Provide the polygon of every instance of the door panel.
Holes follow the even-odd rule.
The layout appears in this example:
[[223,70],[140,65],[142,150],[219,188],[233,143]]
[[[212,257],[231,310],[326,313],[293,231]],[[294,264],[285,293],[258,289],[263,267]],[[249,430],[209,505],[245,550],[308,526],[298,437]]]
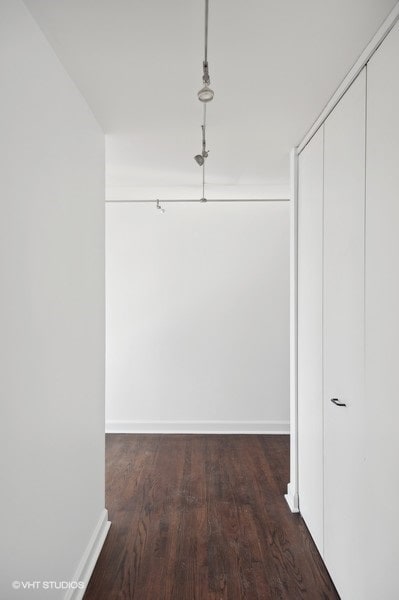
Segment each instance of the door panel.
[[[366,75],[364,69],[329,117],[325,122],[324,189],[324,483],[324,556],[327,567],[343,600],[365,600],[362,552],[364,546],[362,537],[365,525],[358,510],[364,483],[364,238],[365,212],[365,117]],[[331,402],[334,397],[347,406],[339,406]]]
[[323,553],[323,457],[322,370],[322,245],[323,223],[323,128],[320,128],[299,157],[298,231],[298,426],[299,494],[300,510],[320,552]]

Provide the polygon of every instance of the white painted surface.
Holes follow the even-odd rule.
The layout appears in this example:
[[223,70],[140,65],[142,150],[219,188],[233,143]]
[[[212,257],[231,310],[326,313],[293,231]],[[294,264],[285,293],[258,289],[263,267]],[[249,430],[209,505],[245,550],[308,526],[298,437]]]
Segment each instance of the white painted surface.
[[289,392],[289,203],[189,204],[168,204],[164,215],[152,205],[107,204],[107,398],[106,419],[110,428],[139,428],[140,424],[146,431],[152,425],[158,432],[164,423],[165,431],[180,430],[186,425],[188,430],[205,430],[241,431],[277,430],[288,430]]
[[373,541],[365,556],[365,569],[370,575],[367,579],[368,591],[367,600],[380,597],[392,600],[398,597],[397,567],[399,558],[399,528],[397,514],[397,500],[399,496],[399,439],[397,430],[399,419],[398,394],[398,359],[399,321],[398,317],[399,295],[398,261],[399,253],[399,204],[398,200],[399,178],[399,111],[399,25],[393,30],[368,65],[367,154],[366,219],[366,423],[368,433],[365,462],[369,474],[367,492],[364,501],[367,515],[374,514],[375,518],[367,518],[367,534]]
[[297,392],[298,386],[297,355],[298,333],[298,252],[298,177],[299,173],[298,160],[298,154],[295,147],[291,152],[290,161],[291,184],[290,197],[290,480],[287,486],[286,500],[289,505],[292,512],[299,512],[298,479],[298,430],[297,426],[298,416],[297,403],[298,397]]
[[322,302],[323,246],[323,126],[316,134],[299,157],[298,210],[298,450],[299,472],[298,486],[301,512],[320,552],[323,553],[323,405],[322,401],[323,391],[322,360],[323,343],[322,336],[323,317]]
[[104,517],[104,136],[88,108],[25,7],[19,0],[3,0],[0,5],[0,125],[1,205],[0,236],[1,308],[0,312],[1,443],[0,455],[2,460],[0,598],[59,599],[66,591],[12,589],[12,581],[68,581],[72,579],[100,517]]
[[[365,476],[364,469],[364,225],[365,203],[365,131],[366,73],[364,69],[325,122],[324,191],[324,559],[338,591],[344,600],[363,600],[368,592],[365,584],[364,553],[368,537],[366,526],[368,519],[359,501],[363,496]],[[338,398],[347,407],[339,407],[331,402],[331,398]]]
[[[165,198],[170,187],[173,195],[177,186],[191,186],[196,197],[200,196],[201,173],[193,158],[200,148],[202,107],[196,97],[202,74],[204,1],[156,0],[149,2],[127,2],[123,0],[96,0],[94,9],[92,2],[77,0],[58,2],[51,0],[25,0],[86,98],[107,134],[107,183],[110,193],[120,194],[127,187],[140,199],[144,189],[155,196],[160,188]],[[316,0],[249,0],[242,2],[227,0],[210,0],[209,57],[211,79],[215,98],[208,111],[208,141],[210,152],[208,163],[209,197],[216,195],[220,186],[289,184],[289,151],[304,134],[396,2],[392,0],[338,0],[327,2]]]

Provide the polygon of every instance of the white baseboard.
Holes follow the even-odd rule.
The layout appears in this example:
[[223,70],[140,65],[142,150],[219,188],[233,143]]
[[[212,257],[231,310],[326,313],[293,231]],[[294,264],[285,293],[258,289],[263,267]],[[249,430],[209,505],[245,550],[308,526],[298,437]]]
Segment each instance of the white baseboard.
[[111,523],[108,519],[108,512],[105,508],[101,514],[100,518],[94,530],[90,540],[82,557],[72,580],[72,581],[85,583],[83,589],[68,590],[65,596],[64,600],[81,600],[84,594],[105,540]]
[[299,512],[299,500],[298,495],[292,488],[291,483],[288,483],[287,490],[287,494],[285,494],[285,498],[292,513],[297,513]]
[[106,433],[161,433],[170,434],[174,433],[201,434],[289,434],[290,430],[289,425],[289,421],[166,421],[106,421]]

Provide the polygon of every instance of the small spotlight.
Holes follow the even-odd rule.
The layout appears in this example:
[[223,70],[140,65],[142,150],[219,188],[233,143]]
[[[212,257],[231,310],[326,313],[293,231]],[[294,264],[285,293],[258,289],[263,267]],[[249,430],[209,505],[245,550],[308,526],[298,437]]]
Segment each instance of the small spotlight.
[[205,103],[211,101],[214,97],[214,91],[207,86],[209,85],[206,85],[198,91],[198,98],[200,101]]
[[204,162],[204,157],[201,155],[196,155],[194,158],[194,159],[197,163],[199,166],[203,166]]
[[160,201],[158,199],[156,202],[156,207],[161,213],[165,213],[165,209],[160,205]]

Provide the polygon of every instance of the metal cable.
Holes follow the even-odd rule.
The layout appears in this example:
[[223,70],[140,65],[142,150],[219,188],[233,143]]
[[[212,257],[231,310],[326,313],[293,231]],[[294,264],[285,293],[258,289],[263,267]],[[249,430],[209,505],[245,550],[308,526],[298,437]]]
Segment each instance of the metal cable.
[[205,63],[207,63],[208,43],[208,29],[209,9],[209,0],[205,0],[205,44],[204,59]]
[[[206,153],[206,104],[204,101],[203,106],[203,114],[202,137],[202,154],[203,158],[202,173],[202,200],[205,200],[205,167],[207,154]],[[209,0],[205,0],[205,29],[204,52],[204,82],[205,80],[205,72],[208,73],[207,57],[208,53],[208,32],[209,10]]]
[[[206,152],[206,114],[207,116],[206,107],[206,103],[204,103],[203,106],[203,147]],[[204,200],[205,196],[205,167],[206,159],[204,156],[204,161],[202,167],[202,197]],[[206,0],[206,4],[208,4],[208,0]]]

